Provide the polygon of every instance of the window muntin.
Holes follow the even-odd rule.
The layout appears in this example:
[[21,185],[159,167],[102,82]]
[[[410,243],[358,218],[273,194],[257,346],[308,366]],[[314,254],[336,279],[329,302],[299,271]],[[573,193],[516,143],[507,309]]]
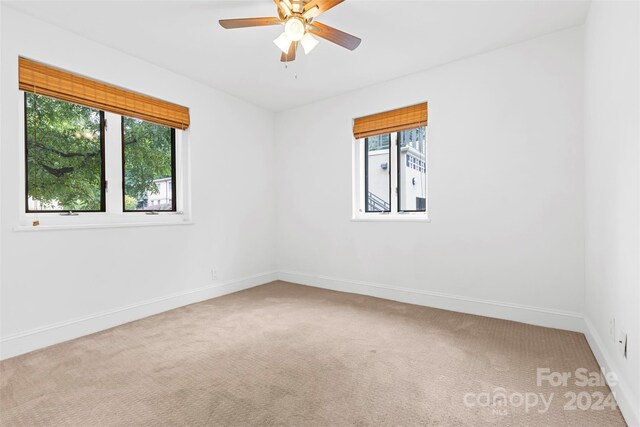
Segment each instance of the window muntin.
[[365,197],[365,212],[391,212],[391,152],[390,147],[391,135],[389,134],[375,136],[364,138]]
[[397,132],[397,184],[398,212],[426,212],[426,127],[420,127],[418,128]]
[[25,118],[25,194],[26,212],[62,212],[69,211],[92,212],[105,212],[104,133],[104,114],[98,110],[32,93],[25,92],[24,104]]
[[124,212],[147,211],[176,211],[176,192],[175,129],[137,119],[122,116],[122,156],[123,208]]

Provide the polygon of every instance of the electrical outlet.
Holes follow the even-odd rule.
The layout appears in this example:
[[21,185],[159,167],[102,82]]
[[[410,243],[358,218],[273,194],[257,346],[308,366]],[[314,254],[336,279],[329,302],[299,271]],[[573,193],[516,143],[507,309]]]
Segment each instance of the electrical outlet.
[[211,278],[212,280],[216,280],[217,278],[217,273],[214,267],[213,269],[212,267],[211,272]]

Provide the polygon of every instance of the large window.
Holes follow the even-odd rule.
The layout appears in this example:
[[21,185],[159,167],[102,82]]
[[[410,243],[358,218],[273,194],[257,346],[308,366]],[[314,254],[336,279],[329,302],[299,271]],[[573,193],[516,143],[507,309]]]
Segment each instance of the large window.
[[[41,95],[26,92],[24,96],[25,143],[24,147],[25,163],[24,183],[25,189],[26,215],[36,215],[26,219],[53,225],[64,223],[95,223],[96,219],[83,219],[83,213],[103,213],[105,221],[125,223],[137,220],[167,222],[159,218],[142,217],[167,213],[181,214],[184,206],[183,188],[180,171],[180,153],[184,148],[178,135],[182,133],[174,128],[98,110]],[[80,218],[63,220],[62,216]]]
[[96,80],[27,58],[18,57],[18,90],[25,92],[20,98],[20,117],[24,124],[20,131],[21,150],[24,161],[19,163],[20,175],[16,177],[25,204],[20,216],[19,230],[33,227],[48,228],[81,228],[189,223],[189,152],[187,143],[190,114],[187,107]]
[[104,131],[104,113],[93,109],[31,93],[25,93],[26,212],[56,212],[69,211],[98,212],[105,211]]
[[175,129],[137,119],[122,117],[123,163],[123,203],[125,211],[176,211],[175,188]]

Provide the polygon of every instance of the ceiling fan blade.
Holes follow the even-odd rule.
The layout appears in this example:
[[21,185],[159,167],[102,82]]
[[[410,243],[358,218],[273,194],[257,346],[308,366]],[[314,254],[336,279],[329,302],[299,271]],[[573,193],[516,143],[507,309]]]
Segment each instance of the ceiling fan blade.
[[355,50],[361,42],[361,39],[347,33],[316,21],[314,21],[310,26],[309,32],[320,37],[339,45],[350,50]]
[[316,7],[318,8],[317,12],[311,12],[313,16],[304,16],[307,17],[313,17],[325,12],[330,9],[339,4],[345,0],[312,0],[306,4],[303,9],[303,14],[306,14]]
[[219,20],[220,25],[226,29],[244,28],[248,27],[267,26],[283,24],[282,23],[281,19],[276,17],[262,17],[258,18],[251,18],[229,19],[223,19]]
[[285,54],[284,51],[281,55],[281,62],[291,62],[295,60],[296,56],[296,52],[298,44],[298,42],[292,42],[290,45],[288,53]]

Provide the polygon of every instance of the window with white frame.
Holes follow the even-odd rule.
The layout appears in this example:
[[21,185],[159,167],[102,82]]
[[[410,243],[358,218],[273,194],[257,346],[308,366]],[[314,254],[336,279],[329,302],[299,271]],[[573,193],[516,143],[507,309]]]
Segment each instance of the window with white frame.
[[[384,113],[359,119],[354,123],[354,144],[353,165],[354,169],[353,190],[353,219],[374,220],[399,219],[411,219],[424,220],[428,218],[427,171],[427,146],[426,103],[419,114],[424,114],[424,120],[408,115],[406,110],[410,108],[414,110],[416,106]],[[415,127],[409,127],[413,124],[421,124]],[[381,130],[387,132],[377,133]]]
[[176,136],[176,129],[140,120],[101,111],[32,93],[24,93],[25,143],[25,213],[51,213],[66,214],[96,212],[124,213],[144,211],[153,213],[178,211],[179,192],[176,171]]
[[[178,128],[168,125],[173,121],[144,114],[144,101],[153,104],[154,111],[166,112],[162,101],[136,94],[142,113],[132,110],[134,116],[151,118],[146,120],[115,113],[119,108],[102,109],[67,101],[72,96],[46,96],[22,82],[23,59],[20,57],[21,75],[21,89],[26,89],[22,98],[23,105],[24,136],[23,143],[24,167],[21,173],[24,191],[24,209],[21,215],[21,225],[45,226],[122,223],[177,223],[189,220],[185,214],[187,192],[186,167],[186,144],[182,144],[185,125],[180,124]],[[33,65],[26,62],[25,69]]]

